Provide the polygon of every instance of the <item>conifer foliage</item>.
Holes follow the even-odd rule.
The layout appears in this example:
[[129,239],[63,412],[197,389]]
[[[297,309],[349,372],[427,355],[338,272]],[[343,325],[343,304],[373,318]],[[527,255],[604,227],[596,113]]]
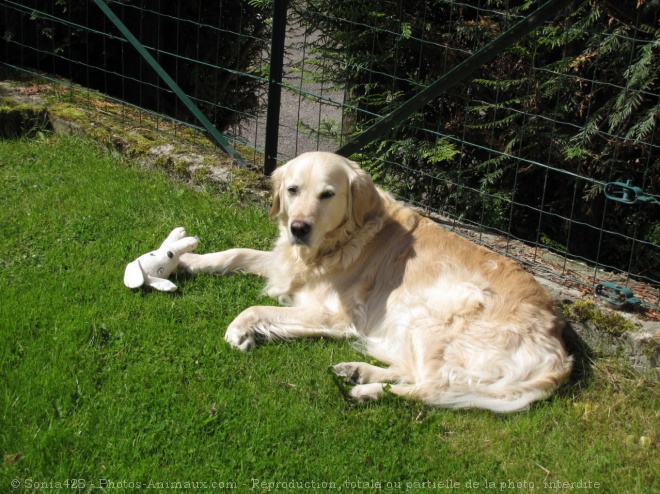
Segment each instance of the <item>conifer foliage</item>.
[[[660,195],[660,87],[660,2],[656,0],[579,0],[450,91],[366,149],[363,158],[372,160],[372,172],[386,185],[408,200],[471,222],[592,261],[628,270],[643,277],[660,278],[660,206],[649,203],[626,205],[605,200],[603,183],[629,181],[649,194]],[[308,32],[318,35],[313,50],[324,69],[323,77],[346,89],[346,102],[351,109],[343,130],[355,134],[373,124],[538,7],[540,2],[529,0],[463,0],[386,0],[379,2],[347,0],[313,0],[296,2],[296,13]]]

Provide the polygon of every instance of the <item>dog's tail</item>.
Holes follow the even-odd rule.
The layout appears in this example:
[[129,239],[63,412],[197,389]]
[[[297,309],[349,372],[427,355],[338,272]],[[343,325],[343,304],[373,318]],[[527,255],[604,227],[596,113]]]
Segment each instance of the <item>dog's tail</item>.
[[527,410],[532,402],[548,398],[556,388],[546,389],[533,388],[520,392],[512,392],[509,390],[505,395],[500,395],[480,393],[476,390],[457,390],[451,389],[438,395],[427,398],[424,401],[432,405],[448,408],[477,408],[489,410],[498,413],[506,413]]
[[443,389],[429,390],[420,390],[424,401],[433,405],[450,408],[479,408],[501,413],[513,412],[527,409],[532,402],[548,398],[562,383],[570,373],[572,369],[572,357],[563,354],[557,354],[548,358],[533,371],[532,375],[522,376],[520,370],[508,368],[508,374],[500,375],[496,380],[484,379],[465,370],[454,368],[447,373],[447,380]]
[[476,408],[488,410],[498,413],[507,413],[527,410],[532,402],[547,398],[549,395],[537,390],[531,390],[530,392],[511,400],[505,400],[498,398],[482,395],[472,394],[468,394],[452,391],[444,394],[432,400],[424,400],[429,404],[446,408]]

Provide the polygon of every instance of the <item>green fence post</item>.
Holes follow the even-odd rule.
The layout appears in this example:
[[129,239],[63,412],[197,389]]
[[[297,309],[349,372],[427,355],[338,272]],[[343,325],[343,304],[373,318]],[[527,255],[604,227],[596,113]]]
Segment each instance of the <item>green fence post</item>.
[[281,101],[281,87],[283,74],[284,52],[287,18],[287,0],[274,0],[273,7],[273,22],[270,65],[269,70],[269,85],[266,124],[264,174],[268,176],[276,169],[277,163],[280,109]]

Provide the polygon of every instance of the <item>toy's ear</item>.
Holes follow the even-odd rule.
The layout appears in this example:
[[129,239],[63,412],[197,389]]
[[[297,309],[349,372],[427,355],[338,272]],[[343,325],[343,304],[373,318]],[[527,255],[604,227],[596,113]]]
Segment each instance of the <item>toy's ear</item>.
[[166,279],[149,276],[147,276],[146,285],[152,288],[156,289],[160,291],[172,292],[177,290],[177,286],[170,281]]
[[125,270],[124,277],[124,283],[127,287],[132,288],[137,288],[141,286],[145,283],[145,275],[138,260],[135,260],[127,265]]
[[178,227],[173,229],[165,240],[161,245],[160,248],[162,248],[166,245],[177,241],[183,239],[187,235],[184,227]]

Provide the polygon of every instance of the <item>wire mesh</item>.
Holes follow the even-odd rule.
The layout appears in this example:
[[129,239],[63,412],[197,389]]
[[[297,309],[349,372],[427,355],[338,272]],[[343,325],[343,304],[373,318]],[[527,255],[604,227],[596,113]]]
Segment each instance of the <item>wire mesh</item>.
[[[109,1],[109,5],[148,51],[177,82],[217,128],[237,143],[250,144],[252,140],[245,130],[260,118],[265,99],[264,85],[267,73],[267,48],[270,41],[270,32],[267,20],[258,7],[251,7],[249,2],[186,3],[142,0],[133,2]],[[81,86],[96,90],[119,101],[203,130],[190,112],[91,0],[72,2],[4,1],[0,2],[0,20],[3,36],[0,48],[6,66],[32,72],[36,75],[54,75]]]
[[[659,6],[652,2],[578,1],[427,106],[384,134],[354,157],[370,170],[375,180],[406,201],[435,215],[444,225],[522,262],[532,271],[587,293],[606,282],[630,288],[645,306],[660,307],[660,138],[658,134],[660,50]],[[309,149],[335,150],[380,120],[539,6],[536,0],[393,0],[384,2],[291,0],[279,128],[279,156],[283,161]],[[270,2],[262,1],[181,2],[129,0],[107,2],[223,133],[254,150],[253,160],[264,148]],[[200,128],[185,109],[90,2],[0,1],[1,46],[5,65],[37,74],[55,74],[175,122]],[[623,200],[629,179],[638,200],[632,204]]]
[[[607,2],[581,2],[566,10],[479,70],[471,77],[395,128],[388,129],[359,156],[379,182],[403,199],[439,215],[449,227],[525,263],[533,271],[589,293],[605,282],[628,287],[649,306],[658,307],[660,270],[658,195],[660,171],[658,120],[658,6],[647,2],[613,7]],[[299,14],[320,36],[319,52],[334,63],[333,80],[347,89],[343,117],[351,117],[355,133],[379,121],[519,20],[542,2],[485,1],[463,2],[387,2],[381,5],[334,1],[331,17],[322,2],[300,4]],[[627,204],[605,197],[605,188],[629,181],[638,186],[647,201]]]

